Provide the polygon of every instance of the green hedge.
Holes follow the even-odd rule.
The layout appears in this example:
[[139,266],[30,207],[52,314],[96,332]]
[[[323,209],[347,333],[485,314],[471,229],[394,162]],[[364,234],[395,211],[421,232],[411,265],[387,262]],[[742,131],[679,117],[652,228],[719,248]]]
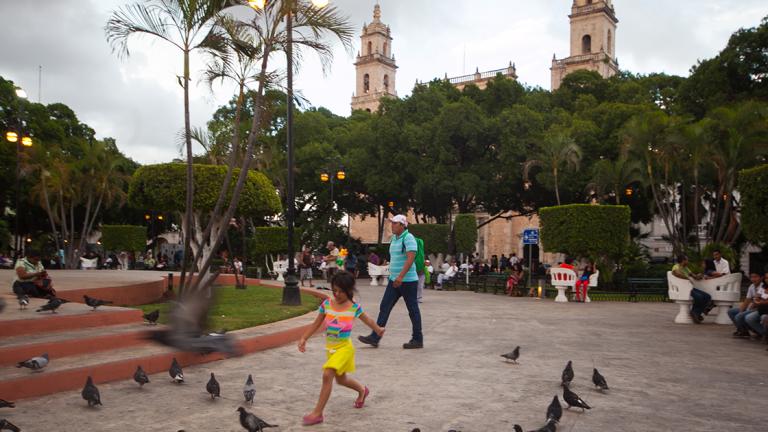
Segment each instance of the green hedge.
[[768,165],[763,165],[758,167],[741,171],[739,177],[738,189],[741,194],[741,221],[746,237],[755,244],[768,244]]
[[[248,242],[249,245],[248,250],[249,255],[260,255],[282,253],[287,253],[288,240],[287,239],[287,227],[256,227],[253,235]],[[300,241],[302,234],[302,230],[294,229],[294,249],[296,252],[300,251]]]
[[144,251],[147,244],[147,228],[143,226],[121,225],[102,225],[101,230],[102,235],[101,238],[102,245],[106,251],[125,251],[129,252]]
[[460,214],[456,216],[454,223],[454,239],[456,251],[458,253],[464,253],[471,254],[475,249],[477,241],[477,224],[474,214]]
[[562,253],[573,256],[595,258],[602,257],[614,259],[621,256],[628,244],[630,233],[630,210],[628,206],[616,206],[577,204],[540,209],[541,242],[546,252]]
[[424,242],[426,254],[436,254],[443,253],[445,254],[449,252],[449,245],[450,229],[448,225],[442,224],[413,224],[408,227],[410,232],[415,236],[422,239]]
[[[186,190],[186,165],[178,163],[143,166],[134,173],[129,188],[129,201],[134,207],[163,211],[184,211]],[[259,172],[249,171],[246,182],[238,201],[237,214],[255,217],[273,216],[281,211],[281,203],[274,186],[266,176]],[[212,211],[218,198],[221,186],[227,170],[227,166],[194,165],[194,209],[199,212]],[[235,170],[228,193],[229,197],[237,181],[239,170]]]

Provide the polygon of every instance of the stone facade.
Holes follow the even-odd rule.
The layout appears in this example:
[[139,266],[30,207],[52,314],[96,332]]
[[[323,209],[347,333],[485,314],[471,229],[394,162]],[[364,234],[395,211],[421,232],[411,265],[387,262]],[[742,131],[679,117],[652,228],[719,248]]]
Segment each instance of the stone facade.
[[396,72],[397,68],[395,59],[392,53],[392,40],[390,27],[381,22],[381,10],[380,5],[376,4],[374,10],[374,19],[370,24],[364,25],[361,37],[361,49],[354,64],[356,68],[356,89],[351,102],[352,111],[361,110],[372,112],[377,111],[381,97],[397,97],[396,88]]
[[565,77],[572,72],[579,70],[590,70],[595,71],[605,78],[618,74],[619,68],[615,53],[616,31],[618,20],[611,0],[574,0],[569,18],[571,30],[570,43],[570,56],[564,59],[558,59],[553,56],[551,71],[551,91],[558,89]]
[[510,62],[507,68],[484,72],[479,72],[479,67],[474,74],[461,76],[452,78],[448,78],[446,73],[446,79],[459,90],[463,90],[464,87],[470,84],[474,84],[481,89],[485,89],[489,80],[496,77],[499,74],[510,79],[517,80],[516,68],[514,63]]

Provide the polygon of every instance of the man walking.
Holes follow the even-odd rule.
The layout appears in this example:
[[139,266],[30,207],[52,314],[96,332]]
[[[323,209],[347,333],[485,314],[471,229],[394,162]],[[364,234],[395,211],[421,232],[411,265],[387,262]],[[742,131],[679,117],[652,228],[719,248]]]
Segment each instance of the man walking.
[[337,261],[339,257],[340,253],[339,249],[335,245],[333,241],[329,241],[327,244],[327,248],[329,252],[324,258],[324,260],[326,263],[326,268],[327,282],[330,283],[333,276],[338,269],[338,265]]
[[[408,222],[404,215],[398,215],[391,218],[393,236],[390,243],[390,274],[388,284],[380,304],[380,309],[377,321],[378,326],[384,327],[388,320],[390,313],[400,297],[404,299],[412,325],[412,339],[403,345],[403,349],[416,349],[423,348],[423,339],[420,312],[417,297],[418,277],[414,263],[418,247],[415,237],[407,231]],[[367,336],[360,336],[359,341],[377,348],[381,337],[374,332]]]

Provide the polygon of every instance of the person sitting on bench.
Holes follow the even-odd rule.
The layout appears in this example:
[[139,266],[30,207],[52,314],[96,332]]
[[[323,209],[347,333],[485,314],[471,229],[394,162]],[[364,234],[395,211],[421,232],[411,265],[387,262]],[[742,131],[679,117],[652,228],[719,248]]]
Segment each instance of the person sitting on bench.
[[40,255],[37,251],[27,250],[25,257],[18,260],[15,266],[15,274],[12,288],[14,293],[19,297],[25,296],[43,298],[56,295],[52,282],[40,261]]

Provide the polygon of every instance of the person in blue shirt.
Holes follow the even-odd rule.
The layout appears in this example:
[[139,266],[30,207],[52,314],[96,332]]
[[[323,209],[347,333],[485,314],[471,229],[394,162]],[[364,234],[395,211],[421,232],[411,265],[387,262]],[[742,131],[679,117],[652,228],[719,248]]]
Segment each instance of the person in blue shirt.
[[[380,327],[385,327],[391,312],[400,297],[404,299],[412,325],[412,339],[403,345],[403,349],[416,349],[423,348],[423,339],[421,319],[417,296],[418,276],[414,262],[418,248],[415,237],[407,230],[408,221],[404,215],[396,215],[390,219],[393,235],[390,242],[390,274],[388,284],[380,304],[380,308],[377,323]],[[359,341],[377,348],[381,337],[374,332],[369,335],[359,337]]]

